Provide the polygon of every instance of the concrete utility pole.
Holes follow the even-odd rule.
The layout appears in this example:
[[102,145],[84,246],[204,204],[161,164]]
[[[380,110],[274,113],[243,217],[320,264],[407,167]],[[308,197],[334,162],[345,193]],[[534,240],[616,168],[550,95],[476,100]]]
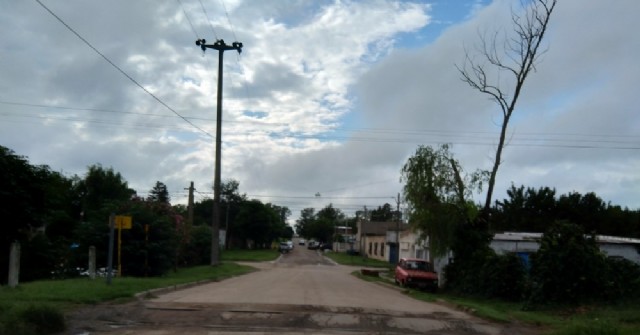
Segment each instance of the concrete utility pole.
[[189,231],[193,224],[193,218],[194,212],[193,214],[194,198],[194,192],[195,190],[193,181],[190,181],[190,186],[187,190],[189,191],[188,196],[188,205],[187,209],[188,213],[187,223],[188,227],[187,231]]
[[215,159],[214,197],[213,210],[212,236],[211,257],[211,265],[215,266],[220,263],[219,258],[220,254],[219,250],[220,208],[220,187],[221,144],[222,101],[223,69],[223,52],[229,50],[236,50],[241,54],[243,44],[239,42],[233,42],[232,45],[228,45],[221,39],[212,44],[207,45],[205,39],[198,39],[195,44],[200,46],[204,53],[208,47],[219,51],[218,73],[217,102],[216,146]]
[[9,265],[8,286],[12,288],[17,287],[19,283],[20,265],[20,257],[21,247],[19,242],[12,242],[10,249],[10,260]]
[[400,257],[400,209],[400,195],[398,192],[397,199],[397,203],[396,224],[396,244],[397,250],[395,262],[396,265],[399,261]]

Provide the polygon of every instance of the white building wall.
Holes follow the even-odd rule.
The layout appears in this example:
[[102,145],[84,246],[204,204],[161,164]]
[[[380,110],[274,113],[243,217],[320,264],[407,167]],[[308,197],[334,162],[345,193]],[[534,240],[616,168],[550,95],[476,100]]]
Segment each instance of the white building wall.
[[607,256],[612,257],[622,257],[635,263],[640,265],[640,248],[632,245],[618,244],[601,244],[600,248]]
[[[640,244],[632,244],[616,243],[600,241],[598,244],[600,248],[600,250],[610,257],[621,257],[640,265]],[[494,240],[490,244],[490,246],[496,253],[501,254],[512,252],[527,252],[532,253],[537,252],[539,248],[539,244],[537,241],[523,240]]]
[[511,252],[536,252],[539,248],[539,244],[534,241],[510,241],[498,240],[494,240],[490,243],[490,247],[498,254],[503,254]]

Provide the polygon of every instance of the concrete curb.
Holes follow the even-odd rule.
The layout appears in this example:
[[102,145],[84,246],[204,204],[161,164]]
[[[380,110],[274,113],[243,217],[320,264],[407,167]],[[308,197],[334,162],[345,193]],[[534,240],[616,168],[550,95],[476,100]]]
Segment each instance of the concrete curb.
[[159,288],[143,291],[135,294],[134,297],[139,300],[149,299],[155,295],[160,294],[171,292],[192,287],[218,281],[219,280],[209,279],[208,280],[204,280],[188,283],[174,285],[166,287]]

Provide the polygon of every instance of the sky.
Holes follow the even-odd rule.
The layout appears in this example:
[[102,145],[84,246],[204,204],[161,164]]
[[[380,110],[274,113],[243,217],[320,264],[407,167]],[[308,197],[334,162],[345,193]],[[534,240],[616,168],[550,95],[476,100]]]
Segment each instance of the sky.
[[[520,11],[520,0],[355,1],[271,0],[82,1],[78,0],[0,1],[0,6],[0,143],[35,165],[45,165],[68,176],[84,176],[89,166],[99,164],[120,173],[139,196],[146,196],[158,180],[168,186],[172,204],[186,204],[188,183],[194,181],[197,201],[213,196],[218,70],[219,52],[210,48],[204,52],[194,43],[198,39],[243,43],[242,53],[230,50],[223,53],[222,181],[236,180],[246,197],[290,208],[293,222],[304,208],[320,209],[331,204],[351,217],[356,210],[373,209],[386,203],[396,206],[396,196],[402,192],[401,169],[420,145],[452,144],[452,151],[467,172],[490,169],[498,140],[501,115],[498,105],[463,82],[458,68],[464,65],[465,55],[481,61],[478,49],[482,36],[506,36],[512,31],[510,11]],[[557,194],[594,192],[607,203],[640,210],[640,69],[638,65],[640,0],[596,1],[560,0],[553,14],[538,64],[526,81],[508,130],[508,141],[497,177],[494,199],[503,200],[510,185],[555,188]],[[500,74],[500,84],[509,92],[509,76]],[[479,203],[485,195],[474,195]]]

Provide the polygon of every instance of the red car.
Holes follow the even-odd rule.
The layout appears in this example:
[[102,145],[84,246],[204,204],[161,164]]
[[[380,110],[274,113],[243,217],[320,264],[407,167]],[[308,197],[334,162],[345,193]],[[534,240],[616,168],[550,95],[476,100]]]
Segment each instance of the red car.
[[399,261],[395,269],[395,283],[401,286],[414,287],[422,289],[428,289],[433,292],[437,291],[438,285],[438,274],[434,270],[432,264],[426,260],[410,258],[401,258]]

